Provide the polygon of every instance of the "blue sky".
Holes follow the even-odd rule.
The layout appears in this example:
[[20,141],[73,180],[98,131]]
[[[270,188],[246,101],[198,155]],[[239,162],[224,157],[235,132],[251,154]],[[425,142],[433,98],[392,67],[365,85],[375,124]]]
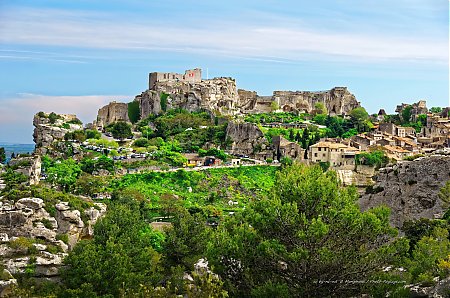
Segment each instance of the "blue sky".
[[270,95],[275,90],[325,90],[337,86],[347,86],[369,112],[374,113],[381,107],[392,113],[397,104],[415,102],[420,99],[426,99],[429,106],[449,106],[449,0],[390,0],[242,1],[164,0],[142,1],[50,0],[10,1],[0,0],[0,141],[32,143],[32,115],[40,110],[64,113],[76,113],[85,122],[94,120],[98,108],[112,100],[129,101],[147,88],[148,73],[154,71],[183,72],[187,68],[202,67],[206,79],[206,68],[210,77],[229,76],[236,78],[239,88],[256,91],[261,95]]

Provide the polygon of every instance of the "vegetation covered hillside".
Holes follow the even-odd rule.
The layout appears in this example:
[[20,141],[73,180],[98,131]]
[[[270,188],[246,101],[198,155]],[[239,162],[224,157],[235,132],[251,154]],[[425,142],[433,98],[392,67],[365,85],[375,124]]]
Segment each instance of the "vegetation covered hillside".
[[[406,236],[400,238],[397,230],[389,226],[389,209],[382,207],[361,212],[356,203],[358,196],[354,189],[342,187],[333,171],[324,172],[320,166],[293,165],[281,167],[242,167],[194,172],[184,171],[127,175],[109,180],[107,188],[112,194],[106,215],[95,224],[93,238],[80,241],[64,260],[66,267],[61,271],[62,283],[41,283],[25,275],[13,294],[46,297],[173,297],[179,295],[194,297],[348,297],[366,293],[375,297],[383,297],[387,292],[396,297],[408,297],[409,290],[403,286],[412,283],[428,286],[436,283],[435,278],[445,279],[450,273],[449,219],[407,223]],[[162,230],[154,222],[161,220],[168,222]]]

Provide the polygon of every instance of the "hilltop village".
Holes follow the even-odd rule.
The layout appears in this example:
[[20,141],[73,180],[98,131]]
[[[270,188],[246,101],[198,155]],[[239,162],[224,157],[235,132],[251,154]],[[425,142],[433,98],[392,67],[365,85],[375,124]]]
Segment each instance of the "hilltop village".
[[[39,297],[57,293],[62,297],[201,297],[271,297],[282,292],[284,297],[307,296],[354,296],[369,293],[375,297],[380,293],[421,295],[425,297],[438,297],[450,287],[450,245],[448,238],[450,191],[450,107],[427,107],[425,100],[397,105],[394,114],[387,114],[384,107],[371,116],[346,86],[323,91],[274,91],[271,96],[262,96],[253,91],[238,89],[235,79],[226,77],[203,79],[201,68],[178,73],[151,72],[148,78],[148,88],[128,103],[112,102],[101,108],[91,123],[84,124],[74,115],[40,111],[33,117],[35,152],[11,157],[0,169],[0,252],[1,260],[0,297],[27,295]],[[345,272],[350,282],[365,281],[351,286],[339,281]],[[369,278],[387,282],[367,286]],[[6,160],[0,149],[0,163]],[[423,252],[429,246],[433,253]]]
[[[206,112],[214,122],[228,123],[224,138],[230,142],[225,146],[218,146],[208,143],[204,149],[216,148],[224,151],[232,156],[243,156],[259,161],[279,161],[285,157],[300,161],[326,163],[337,169],[353,169],[355,165],[355,156],[360,153],[381,150],[390,159],[399,161],[433,153],[443,153],[450,145],[450,126],[449,109],[428,109],[424,100],[415,103],[398,105],[394,115],[389,115],[382,109],[375,115],[368,115],[354,96],[344,87],[336,87],[330,90],[317,92],[299,91],[275,91],[272,96],[259,96],[256,92],[237,89],[235,80],[231,78],[216,78],[202,81],[200,69],[187,70],[184,74],[155,72],[149,74],[149,89],[138,95],[130,104],[113,102],[101,108],[92,124],[87,124],[86,128],[96,130],[108,136],[107,128],[117,122],[135,124],[132,139],[147,138],[139,122],[171,110],[182,110],[190,112]],[[40,127],[36,126],[35,138],[38,149],[45,146],[41,139]],[[194,157],[192,148],[183,148],[189,161],[194,158],[199,165],[202,158]],[[205,129],[208,125],[201,125],[197,127],[186,127],[184,131]],[[157,128],[150,120],[146,125],[154,133]],[[302,137],[305,130],[310,136]],[[39,120],[35,120],[35,125],[39,125]],[[74,131],[80,127],[71,127]],[[63,138],[62,132],[58,139]],[[279,135],[273,135],[278,130]]]

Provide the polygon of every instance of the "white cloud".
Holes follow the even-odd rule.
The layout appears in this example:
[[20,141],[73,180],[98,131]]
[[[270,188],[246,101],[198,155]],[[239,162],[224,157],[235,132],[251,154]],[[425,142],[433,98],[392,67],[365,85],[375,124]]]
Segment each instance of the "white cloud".
[[25,142],[30,143],[32,139],[31,137],[33,129],[32,123],[34,114],[40,111],[70,114],[76,114],[79,119],[84,123],[92,122],[96,117],[98,109],[112,101],[128,102],[132,100],[133,96],[109,95],[71,96],[52,96],[32,94],[19,94],[17,97],[11,98],[0,99],[0,141],[21,142]]
[[284,60],[324,59],[381,60],[388,59],[414,61],[435,61],[448,64],[448,40],[425,40],[421,38],[414,39],[391,35],[376,35],[370,36],[352,33],[323,31],[308,28],[301,22],[268,26],[257,25],[247,22],[236,23],[210,20],[202,20],[209,25],[203,27],[167,24],[163,24],[153,21],[118,20],[119,16],[78,12],[70,12],[62,10],[47,10],[24,9],[4,14],[0,23],[0,42],[7,44],[24,44],[124,50],[192,52],[203,54],[232,56],[250,58]]

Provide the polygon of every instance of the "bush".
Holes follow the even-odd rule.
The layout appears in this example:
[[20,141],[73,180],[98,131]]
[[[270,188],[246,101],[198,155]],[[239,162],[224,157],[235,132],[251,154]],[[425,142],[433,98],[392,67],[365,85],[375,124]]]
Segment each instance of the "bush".
[[73,119],[67,122],[67,123],[74,124],[82,125],[83,124],[82,121],[77,118],[76,118],[74,119]]
[[53,124],[57,121],[55,120],[62,119],[62,117],[53,112],[51,112],[48,117],[49,120],[51,124]]
[[408,161],[412,161],[420,157],[422,157],[425,155],[421,154],[415,154],[417,155],[408,156],[404,157],[404,160]]
[[86,137],[86,139],[100,139],[101,137],[101,133],[96,130],[89,130],[89,129],[85,131]]
[[53,229],[53,226],[51,222],[47,218],[43,218],[39,221],[44,225],[45,228],[49,229]]
[[14,249],[24,249],[28,250],[33,246],[34,240],[29,238],[23,237],[18,237],[18,238],[9,242],[9,246]]
[[57,239],[55,240],[60,240],[67,244],[69,243],[68,235],[66,234],[57,234],[55,238]]
[[365,152],[356,155],[355,159],[356,163],[356,164],[363,165],[375,166],[375,167],[379,168],[388,163],[389,159],[388,158],[383,151],[381,151],[377,150],[369,153]]
[[133,146],[140,147],[147,147],[149,145],[149,141],[145,138],[140,138],[136,140],[135,140],[133,144]]

